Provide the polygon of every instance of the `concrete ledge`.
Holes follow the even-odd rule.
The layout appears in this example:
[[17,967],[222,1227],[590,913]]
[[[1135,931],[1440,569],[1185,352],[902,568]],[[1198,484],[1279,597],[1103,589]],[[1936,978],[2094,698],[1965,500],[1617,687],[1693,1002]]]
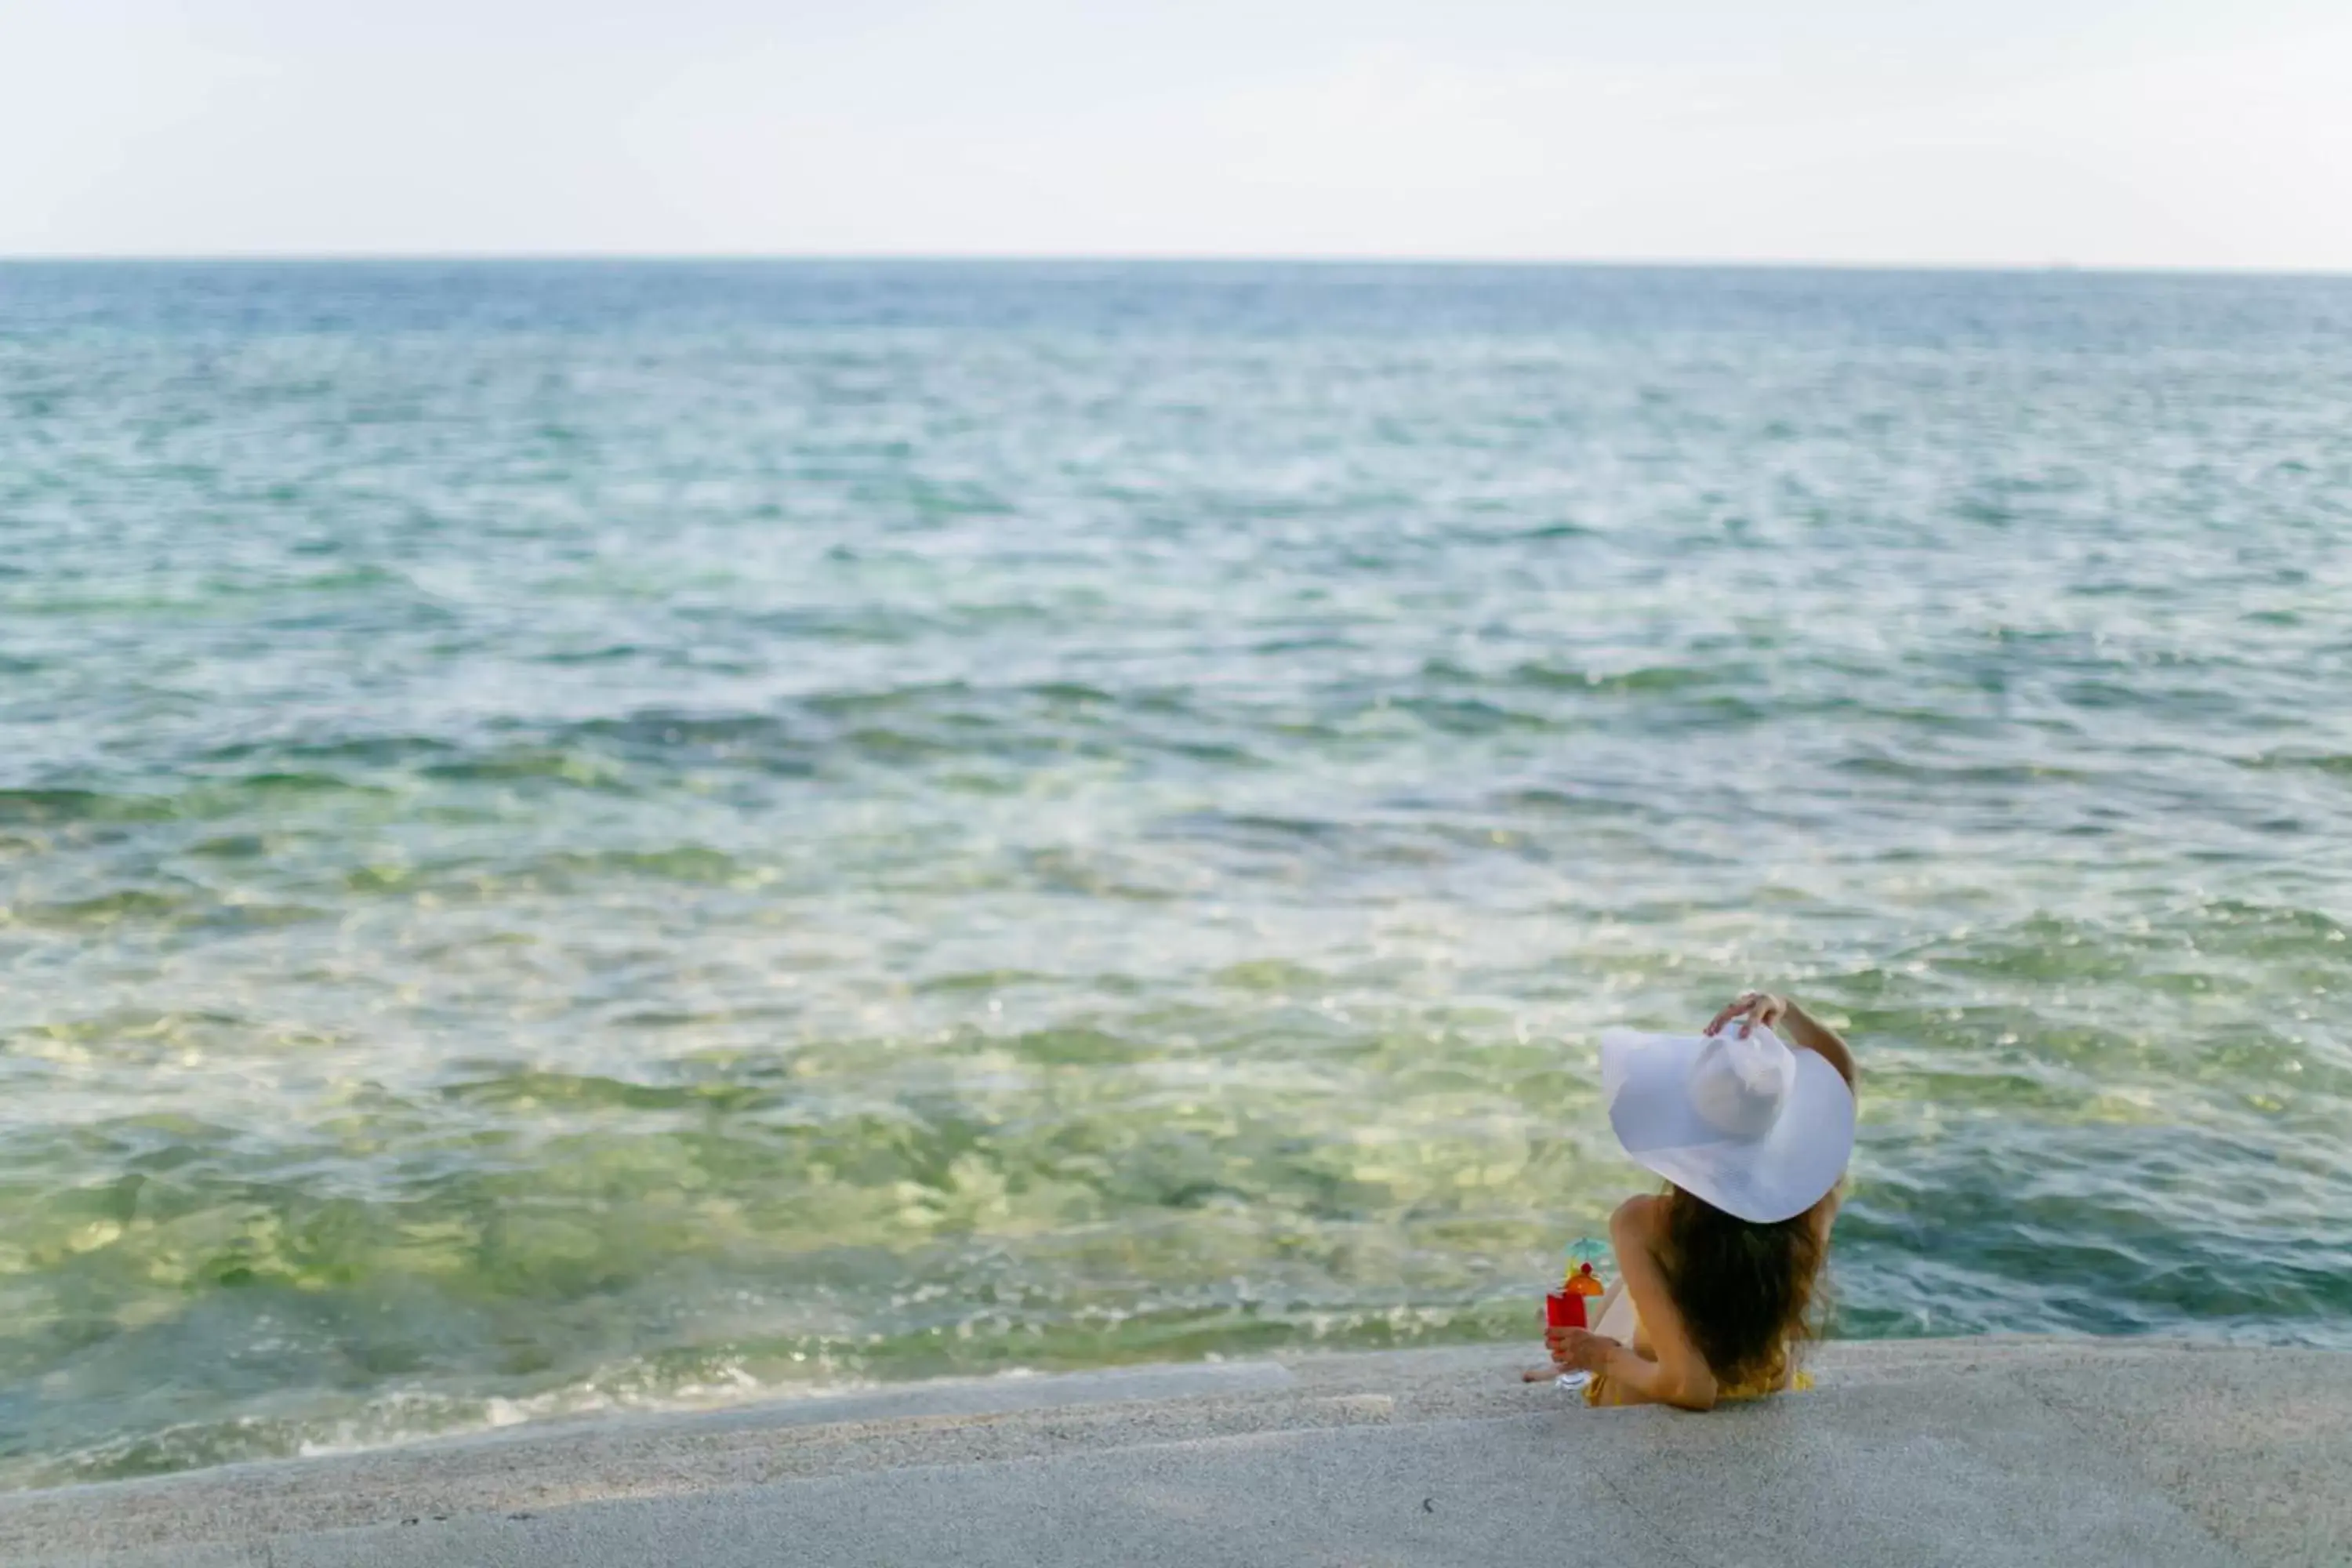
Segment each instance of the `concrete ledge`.
[[2005,1339],[1826,1346],[1815,1357],[1818,1391],[1697,1417],[1662,1410],[1589,1411],[1570,1396],[1514,1380],[1528,1352],[1516,1347],[1317,1357],[928,1384],[688,1416],[615,1418],[373,1453],[0,1498],[0,1563],[243,1568],[819,1564],[1372,1563],[1465,1566],[1574,1559],[1633,1568],[1659,1564],[2345,1564],[2352,1548],[2352,1355],[2160,1342]]

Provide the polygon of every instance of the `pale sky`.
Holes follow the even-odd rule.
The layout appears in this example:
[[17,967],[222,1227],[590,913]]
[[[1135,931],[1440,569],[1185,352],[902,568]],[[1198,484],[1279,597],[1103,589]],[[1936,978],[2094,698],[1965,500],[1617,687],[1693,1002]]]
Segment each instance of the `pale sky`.
[[1178,4],[1003,0],[0,0],[0,255],[668,254],[1372,257],[2195,267],[2352,270],[2352,3],[2330,0],[1192,0]]

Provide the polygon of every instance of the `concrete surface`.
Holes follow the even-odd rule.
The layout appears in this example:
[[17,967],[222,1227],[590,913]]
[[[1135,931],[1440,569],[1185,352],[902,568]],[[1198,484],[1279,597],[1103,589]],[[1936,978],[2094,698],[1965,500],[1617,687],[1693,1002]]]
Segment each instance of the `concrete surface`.
[[921,1385],[688,1416],[619,1417],[352,1456],[0,1497],[0,1562],[116,1568],[602,1568],[674,1563],[721,1568],[782,1564],[1427,1564],[1432,1568],[1566,1561],[1633,1568],[1744,1564],[2194,1565],[2352,1563],[2352,1355],[2168,1343],[2018,1339],[1827,1346],[1815,1355],[1816,1392],[1696,1416],[1661,1410],[1590,1411],[1572,1396],[1514,1380],[1526,1351],[1510,1347],[1319,1357]]

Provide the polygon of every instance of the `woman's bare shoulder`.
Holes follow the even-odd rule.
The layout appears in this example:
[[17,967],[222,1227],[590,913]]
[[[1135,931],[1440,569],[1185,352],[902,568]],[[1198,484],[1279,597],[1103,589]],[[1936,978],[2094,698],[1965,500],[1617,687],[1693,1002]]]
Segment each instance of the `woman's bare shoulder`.
[[1826,1247],[1843,1200],[1845,1184],[1843,1177],[1839,1184],[1815,1205],[1812,1215],[1816,1234],[1822,1247]]
[[1664,1220],[1666,1200],[1662,1194],[1636,1194],[1622,1201],[1612,1215],[1611,1226],[1612,1237],[1622,1232],[1644,1237],[1654,1237]]

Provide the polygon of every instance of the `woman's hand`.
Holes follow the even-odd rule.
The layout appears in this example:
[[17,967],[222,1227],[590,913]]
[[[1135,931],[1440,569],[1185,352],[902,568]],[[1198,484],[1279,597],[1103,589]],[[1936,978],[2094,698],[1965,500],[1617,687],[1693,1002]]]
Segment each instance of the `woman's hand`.
[[1780,1024],[1790,1010],[1790,1004],[1784,998],[1766,992],[1747,992],[1720,1011],[1703,1032],[1712,1037],[1735,1019],[1742,1021],[1738,1035],[1745,1038],[1759,1023],[1769,1029]]
[[1612,1357],[1623,1347],[1618,1341],[1576,1327],[1551,1327],[1547,1329],[1546,1339],[1555,1366],[1562,1371],[1578,1370],[1594,1373],[1605,1373]]

